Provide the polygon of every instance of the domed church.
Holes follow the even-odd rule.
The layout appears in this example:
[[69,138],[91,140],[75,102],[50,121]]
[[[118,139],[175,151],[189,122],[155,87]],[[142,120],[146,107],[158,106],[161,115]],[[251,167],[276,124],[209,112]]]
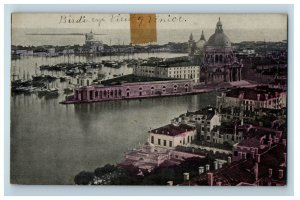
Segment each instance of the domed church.
[[[189,55],[191,56],[195,63],[201,65],[200,72],[200,80],[206,84],[215,83],[241,81],[241,74],[242,64],[238,61],[233,52],[230,40],[223,30],[222,25],[220,18],[216,25],[215,33],[209,37],[208,42],[202,42],[206,40],[205,39],[203,32],[199,41],[195,42],[191,46],[191,36],[189,42],[189,47],[193,47],[189,51]],[[198,56],[202,56],[200,60]]]

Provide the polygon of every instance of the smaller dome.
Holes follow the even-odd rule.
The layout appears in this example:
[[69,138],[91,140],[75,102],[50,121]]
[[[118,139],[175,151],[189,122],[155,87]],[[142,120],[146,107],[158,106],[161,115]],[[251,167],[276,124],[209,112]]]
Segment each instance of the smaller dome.
[[196,48],[201,49],[203,48],[206,42],[206,40],[202,29],[202,33],[200,38],[196,43]]
[[200,40],[196,42],[196,48],[201,49],[203,48],[206,42],[204,40]]

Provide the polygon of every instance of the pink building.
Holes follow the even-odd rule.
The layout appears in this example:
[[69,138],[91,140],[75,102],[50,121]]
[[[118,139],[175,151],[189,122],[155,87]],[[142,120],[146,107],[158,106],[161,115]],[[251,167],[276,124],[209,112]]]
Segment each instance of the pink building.
[[148,98],[152,97],[169,96],[178,95],[189,94],[193,92],[193,80],[165,79],[146,77],[140,77],[132,75],[128,75],[126,76],[120,77],[113,79],[103,81],[101,85],[95,85],[79,87],[74,90],[74,95],[66,98],[65,103],[95,102],[99,101],[116,100],[127,99]]

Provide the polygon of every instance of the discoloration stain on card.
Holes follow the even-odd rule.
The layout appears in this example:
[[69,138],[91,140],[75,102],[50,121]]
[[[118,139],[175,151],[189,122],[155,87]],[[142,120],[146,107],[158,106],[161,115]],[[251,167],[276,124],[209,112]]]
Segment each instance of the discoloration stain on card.
[[147,43],[156,42],[157,40],[156,20],[156,15],[154,14],[130,14],[130,19],[131,39],[131,43],[134,44],[143,44]]

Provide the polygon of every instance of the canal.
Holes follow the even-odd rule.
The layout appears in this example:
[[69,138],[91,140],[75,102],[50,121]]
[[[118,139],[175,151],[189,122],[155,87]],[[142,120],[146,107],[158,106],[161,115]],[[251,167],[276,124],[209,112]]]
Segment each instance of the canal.
[[[155,128],[170,123],[170,119],[188,111],[193,111],[208,105],[215,105],[215,92],[185,96],[168,97],[138,100],[128,100],[87,104],[63,105],[58,103],[65,98],[62,93],[58,98],[48,99],[40,98],[35,94],[25,95],[23,94],[11,96],[11,183],[26,184],[74,184],[74,176],[82,170],[88,171],[92,171],[96,168],[108,163],[115,164],[122,160],[125,152],[129,149],[134,148],[147,141],[147,133],[150,128]],[[25,61],[29,63],[33,63],[36,61]]]

